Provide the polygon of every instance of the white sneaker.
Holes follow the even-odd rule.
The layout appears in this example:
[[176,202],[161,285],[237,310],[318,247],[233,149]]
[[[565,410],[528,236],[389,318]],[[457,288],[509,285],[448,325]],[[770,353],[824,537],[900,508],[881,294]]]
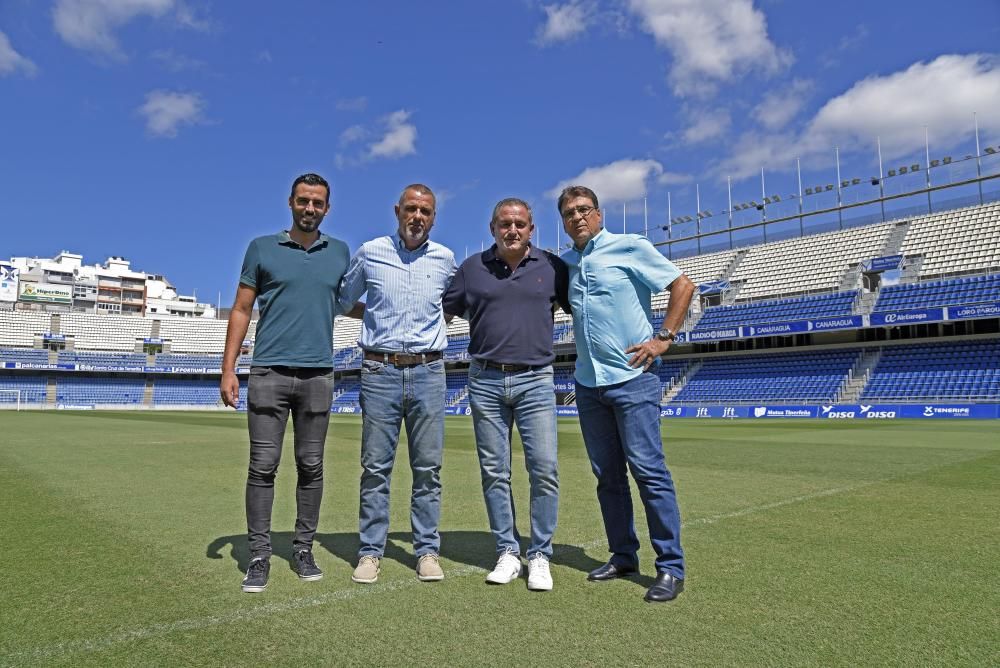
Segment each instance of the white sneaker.
[[535,591],[550,591],[553,587],[553,583],[550,571],[548,558],[539,553],[528,560],[528,589]]
[[515,580],[521,575],[522,567],[520,556],[508,550],[499,556],[497,563],[493,571],[488,574],[486,578],[486,583],[497,584],[507,584]]

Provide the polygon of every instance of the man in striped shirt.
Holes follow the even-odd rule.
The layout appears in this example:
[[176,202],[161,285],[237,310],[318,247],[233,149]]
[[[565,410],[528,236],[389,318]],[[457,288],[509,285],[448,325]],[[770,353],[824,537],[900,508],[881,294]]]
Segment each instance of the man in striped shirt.
[[361,543],[358,565],[351,578],[358,583],[376,582],[388,534],[390,481],[401,425],[405,423],[412,474],[411,525],[419,580],[432,582],[444,578],[439,562],[440,472],[443,448],[445,390],[445,369],[442,354],[448,342],[441,298],[457,269],[452,251],[428,239],[435,220],[436,200],[431,190],[420,183],[405,187],[394,210],[399,224],[396,234],[377,238],[362,245],[352,260],[340,286],[340,302],[345,312],[367,291],[360,346],[364,350],[360,399],[363,415],[359,527]]

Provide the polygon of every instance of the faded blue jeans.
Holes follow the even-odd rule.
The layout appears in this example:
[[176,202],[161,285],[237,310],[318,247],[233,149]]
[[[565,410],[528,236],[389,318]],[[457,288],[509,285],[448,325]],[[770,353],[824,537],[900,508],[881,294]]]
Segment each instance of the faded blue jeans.
[[405,423],[412,476],[411,505],[411,526],[416,557],[440,551],[439,527],[441,495],[440,471],[443,453],[445,390],[445,368],[442,360],[410,367],[400,367],[364,359],[361,373],[360,403],[363,414],[359,526],[360,544],[359,556],[381,557],[384,553],[389,527],[390,505],[390,483],[401,427]]
[[530,486],[530,515],[531,537],[527,553],[529,557],[539,554],[551,559],[553,535],[556,529],[559,491],[557,456],[557,432],[552,365],[519,372],[506,372],[493,368],[485,368],[480,362],[474,361],[469,366],[469,395],[480,465],[483,490],[490,527],[500,555],[508,550],[520,555],[520,549],[511,486],[512,453],[511,448],[512,427],[516,424],[522,441]]
[[637,554],[639,542],[635,532],[632,501],[627,475],[628,469],[636,483],[646,514],[649,533],[656,556],[655,566],[658,572],[666,572],[680,579],[684,579],[684,557],[680,539],[680,515],[673,481],[665,461],[660,433],[660,415],[659,400],[662,391],[657,374],[646,372],[623,383],[592,388],[576,383],[576,400],[584,442],[597,480],[597,493],[613,563],[619,566],[638,566]]

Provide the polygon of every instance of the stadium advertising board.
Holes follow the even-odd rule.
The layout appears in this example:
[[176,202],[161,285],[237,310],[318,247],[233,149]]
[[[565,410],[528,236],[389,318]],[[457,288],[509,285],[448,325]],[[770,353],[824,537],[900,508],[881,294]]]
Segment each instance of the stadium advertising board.
[[709,405],[661,406],[661,418],[671,417],[740,419],[783,418],[808,418],[854,420],[875,419],[953,419],[957,418],[974,419],[1000,419],[1000,404],[925,404],[904,404],[806,405],[743,405],[739,406]]
[[902,419],[935,418],[995,419],[1000,416],[1000,405],[992,404],[925,404],[891,404],[825,405],[820,407],[819,418],[834,419]]
[[703,295],[717,294],[729,289],[730,285],[729,281],[713,281],[699,284],[698,291]]
[[0,263],[0,301],[7,302],[13,302],[17,301],[18,295],[19,270],[8,263]]
[[1000,302],[988,303],[957,307],[948,307],[948,319],[953,320],[992,318],[1000,317]]
[[931,308],[929,309],[916,309],[897,311],[890,311],[874,312],[869,316],[870,326],[899,326],[941,321],[945,320],[945,308]]
[[68,305],[72,304],[72,286],[60,285],[44,283],[34,283],[20,282],[18,289],[19,301],[26,302],[64,304]]
[[842,317],[836,317],[807,321],[809,331],[822,331],[844,329],[861,328],[863,325],[863,316],[844,316]]
[[685,340],[693,343],[700,342],[743,338],[743,327],[731,327],[718,329],[688,332]]
[[903,255],[894,255],[892,256],[887,256],[874,258],[866,263],[866,271],[876,273],[898,269],[903,259]]

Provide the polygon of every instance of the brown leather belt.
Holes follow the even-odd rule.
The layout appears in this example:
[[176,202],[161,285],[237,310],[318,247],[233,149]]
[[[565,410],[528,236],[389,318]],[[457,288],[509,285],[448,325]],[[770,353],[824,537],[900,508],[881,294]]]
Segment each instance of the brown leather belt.
[[371,351],[365,350],[363,356],[365,360],[380,362],[386,364],[390,364],[397,367],[410,367],[424,364],[438,360],[442,358],[442,352],[438,351],[423,353],[412,354],[402,353],[394,353]]
[[515,373],[538,369],[548,365],[507,364],[485,360],[478,360],[483,367],[483,368],[499,370],[503,372],[510,372]]

